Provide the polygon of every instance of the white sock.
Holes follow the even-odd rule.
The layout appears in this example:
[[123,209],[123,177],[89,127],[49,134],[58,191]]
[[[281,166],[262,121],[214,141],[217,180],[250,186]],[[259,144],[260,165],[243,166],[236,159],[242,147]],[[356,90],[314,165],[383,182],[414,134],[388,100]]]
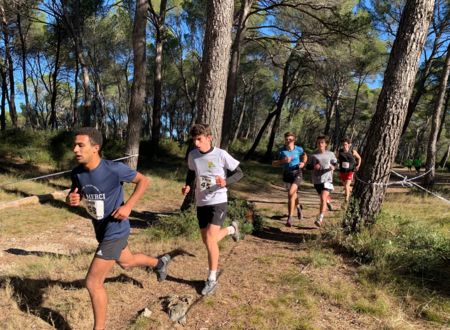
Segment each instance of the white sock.
[[323,220],[324,216],[324,214],[322,213],[320,213],[319,218],[321,220]]
[[209,270],[208,280],[211,281],[216,281],[217,279],[217,270]]
[[234,227],[233,226],[229,226],[226,228],[228,232],[228,235],[231,235],[235,233],[236,231]]

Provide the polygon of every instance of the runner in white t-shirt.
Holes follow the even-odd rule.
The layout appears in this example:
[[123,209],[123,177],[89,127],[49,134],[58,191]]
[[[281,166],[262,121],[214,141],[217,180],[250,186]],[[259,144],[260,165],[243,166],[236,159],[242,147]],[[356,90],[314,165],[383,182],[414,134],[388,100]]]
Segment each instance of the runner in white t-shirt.
[[226,216],[227,206],[227,186],[241,179],[243,174],[239,166],[239,162],[230,155],[224,150],[211,146],[212,139],[211,130],[209,126],[205,124],[195,124],[190,131],[190,135],[196,148],[189,153],[188,158],[188,172],[185,185],[182,189],[182,193],[186,195],[195,183],[195,198],[197,209],[197,216],[203,241],[208,251],[208,257],[209,271],[208,278],[202,291],[202,295],[212,294],[217,287],[217,273],[219,258],[219,253],[218,242],[227,235],[231,235],[235,241],[239,241],[239,230],[237,221],[232,221],[231,226],[222,228]]

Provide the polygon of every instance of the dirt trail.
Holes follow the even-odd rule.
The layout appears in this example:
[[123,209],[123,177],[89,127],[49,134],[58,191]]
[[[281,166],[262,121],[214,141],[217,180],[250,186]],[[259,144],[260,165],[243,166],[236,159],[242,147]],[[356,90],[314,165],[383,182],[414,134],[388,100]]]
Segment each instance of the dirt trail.
[[[110,329],[127,329],[143,308],[148,307],[152,312],[150,329],[292,329],[296,328],[335,329],[376,329],[382,325],[380,320],[355,311],[323,297],[318,292],[313,301],[302,293],[304,287],[312,288],[323,283],[352,283],[356,288],[354,267],[343,260],[335,268],[317,269],[300,263],[299,258],[306,255],[308,247],[306,242],[320,235],[320,230],[313,223],[318,207],[319,200],[313,188],[308,187],[301,190],[300,199],[304,209],[304,221],[295,220],[293,228],[284,227],[287,194],[282,187],[272,184],[269,190],[252,192],[238,191],[239,196],[254,202],[259,213],[270,219],[262,232],[257,236],[248,235],[237,244],[228,239],[221,246],[221,256],[220,267],[222,271],[219,280],[220,286],[214,295],[203,298],[200,294],[207,271],[207,255],[201,241],[190,242],[183,240],[151,246],[134,238],[141,229],[133,228],[130,242],[135,249],[152,254],[168,251],[172,251],[173,260],[171,264],[167,281],[158,284],[154,275],[138,269],[125,272],[118,267],[114,268],[111,278],[123,275],[133,280],[110,284],[109,294],[108,325]],[[68,222],[66,227],[54,230],[50,227],[38,235],[39,240],[16,239],[9,237],[0,237],[0,274],[20,264],[31,263],[43,253],[71,254],[81,250],[94,249],[96,245],[89,222],[79,216]],[[195,299],[188,313],[186,326],[172,323],[163,307],[162,298],[172,294],[191,294]],[[140,210],[151,210],[155,212],[170,212],[167,206],[154,201],[140,206]],[[342,193],[333,193],[335,207],[339,209],[342,198]],[[52,329],[42,325],[42,320],[36,320],[36,329]],[[91,316],[86,316],[85,324],[91,324]],[[75,330],[85,325],[72,324]],[[83,299],[88,302],[87,293],[83,291]],[[82,273],[75,275],[82,279]],[[179,199],[173,205],[179,205]]]

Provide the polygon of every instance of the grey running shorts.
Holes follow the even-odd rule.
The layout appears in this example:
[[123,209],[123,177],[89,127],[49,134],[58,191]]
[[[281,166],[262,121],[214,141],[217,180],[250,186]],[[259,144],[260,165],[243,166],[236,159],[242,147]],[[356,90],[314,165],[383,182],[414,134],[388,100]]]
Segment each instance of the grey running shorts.
[[95,253],[95,257],[100,258],[106,260],[119,260],[121,254],[123,249],[127,246],[128,235],[121,238],[116,239],[112,240],[102,241],[99,245]]

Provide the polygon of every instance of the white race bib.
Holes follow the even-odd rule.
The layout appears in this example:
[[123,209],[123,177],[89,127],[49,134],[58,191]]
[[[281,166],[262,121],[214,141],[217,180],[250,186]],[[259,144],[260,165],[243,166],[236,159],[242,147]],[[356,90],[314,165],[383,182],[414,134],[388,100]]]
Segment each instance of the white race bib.
[[104,218],[104,201],[102,200],[92,200],[84,199],[87,212],[96,220],[100,220]]
[[324,184],[324,188],[332,191],[333,189],[334,191],[334,187],[333,184],[329,182],[325,182]]
[[341,167],[344,169],[349,169],[350,167],[350,163],[348,162],[342,162]]
[[199,183],[200,191],[203,191],[209,189],[213,186],[216,185],[216,181],[214,177],[206,176],[199,176]]

